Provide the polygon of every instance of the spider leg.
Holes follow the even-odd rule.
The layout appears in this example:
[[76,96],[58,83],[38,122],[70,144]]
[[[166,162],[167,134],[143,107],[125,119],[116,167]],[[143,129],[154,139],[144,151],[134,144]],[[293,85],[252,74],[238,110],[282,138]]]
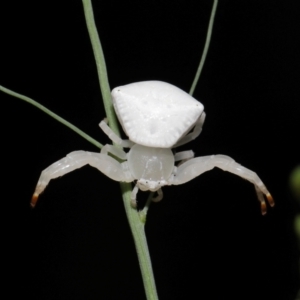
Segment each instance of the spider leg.
[[264,197],[264,194],[271,206],[274,206],[274,202],[271,195],[264,184],[261,180],[256,173],[244,167],[237,163],[231,158],[227,156],[223,155],[211,155],[213,156],[196,157],[198,158],[191,159],[179,166],[175,175],[172,180],[171,184],[179,185],[191,180],[196,177],[203,173],[216,167],[229,172],[237,175],[245,179],[254,184],[258,199],[260,201],[262,214],[266,214],[266,205]]
[[131,174],[128,169],[127,162],[121,163],[109,156],[104,154],[84,151],[75,151],[70,153],[65,157],[54,163],[44,170],[43,170],[39,179],[34,193],[32,198],[31,205],[33,208],[37,201],[39,196],[44,190],[48,184],[50,180],[64,175],[74,170],[82,167],[88,164],[96,168],[110,178],[116,181],[130,182],[133,181]]
[[186,150],[188,151],[183,151],[176,153],[175,153],[174,157],[175,161],[188,160],[194,157],[194,152],[191,150]]
[[108,155],[108,153],[110,153],[119,158],[122,160],[126,160],[127,156],[127,155],[122,149],[115,147],[117,146],[107,144],[103,146],[100,153],[103,154]]
[[139,189],[138,185],[136,184],[131,193],[131,206],[135,208],[137,207],[137,205],[136,196]]
[[99,125],[100,127],[103,131],[112,141],[118,145],[119,145],[125,148],[130,148],[135,144],[129,140],[130,139],[124,140],[123,140],[115,134],[113,130],[107,125],[107,120],[105,119],[101,121]]
[[202,129],[205,119],[206,115],[204,110],[198,119],[194,127],[193,131],[181,138],[172,148],[178,147],[191,141],[198,137],[202,131]]
[[153,203],[154,202],[158,202],[162,200],[163,198],[163,193],[161,188],[160,188],[156,191],[158,195],[157,196],[152,198]]

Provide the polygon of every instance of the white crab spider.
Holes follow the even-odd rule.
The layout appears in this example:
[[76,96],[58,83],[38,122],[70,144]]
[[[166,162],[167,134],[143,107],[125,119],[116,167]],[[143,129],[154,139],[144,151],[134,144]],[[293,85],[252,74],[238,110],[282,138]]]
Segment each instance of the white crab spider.
[[[31,206],[35,205],[39,195],[44,190],[51,179],[62,176],[87,164],[96,168],[113,180],[125,182],[137,181],[131,195],[132,204],[136,204],[136,197],[138,190],[158,192],[153,201],[160,201],[163,197],[161,187],[167,185],[180,185],[215,167],[235,174],[253,183],[260,203],[262,214],[266,213],[265,195],[270,205],[274,205],[273,199],[266,187],[256,173],[242,166],[226,155],[213,155],[194,158],[194,151],[185,151],[174,154],[171,149],[186,143],[196,138],[201,132],[205,117],[204,106],[188,94],[173,85],[159,81],[144,81],[130,84],[115,88],[112,92],[112,98],[114,107],[119,120],[129,140],[123,140],[116,135],[104,121],[99,124],[101,128],[115,144],[130,149],[128,153],[113,145],[106,145],[102,148],[100,153],[81,151],[72,152],[62,159],[51,165],[42,172],[32,199]],[[122,163],[107,154],[109,153],[120,159]],[[176,167],[175,162],[180,162]]]

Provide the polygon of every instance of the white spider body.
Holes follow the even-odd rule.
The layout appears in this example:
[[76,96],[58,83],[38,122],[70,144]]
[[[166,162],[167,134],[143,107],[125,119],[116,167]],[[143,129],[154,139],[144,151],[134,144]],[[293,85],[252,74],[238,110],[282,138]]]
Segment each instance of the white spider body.
[[[114,143],[130,149],[128,153],[115,146],[107,144],[101,149],[101,153],[97,153],[82,151],[76,151],[69,154],[64,158],[51,165],[43,171],[38,182],[31,204],[35,205],[39,195],[45,188],[51,179],[61,176],[87,164],[96,168],[115,181],[128,182],[137,181],[131,195],[132,204],[136,205],[136,195],[139,189],[143,191],[156,191],[158,195],[152,201],[158,201],[162,199],[163,195],[161,187],[167,185],[180,185],[215,167],[235,174],[253,183],[259,200],[261,204],[262,214],[266,213],[264,194],[272,207],[274,203],[272,197],[257,174],[235,162],[232,158],[224,155],[214,155],[194,158],[193,150],[180,152],[174,155],[171,149],[186,143],[196,138],[201,132],[205,117],[202,104],[183,91],[167,83],[156,81],[148,81],[135,83],[116,88],[112,92],[113,103],[120,122],[125,132],[129,136],[129,140],[121,140],[104,121],[99,124],[101,128]],[[123,161],[122,163],[107,154],[109,153]],[[179,164],[175,165],[178,160]]]

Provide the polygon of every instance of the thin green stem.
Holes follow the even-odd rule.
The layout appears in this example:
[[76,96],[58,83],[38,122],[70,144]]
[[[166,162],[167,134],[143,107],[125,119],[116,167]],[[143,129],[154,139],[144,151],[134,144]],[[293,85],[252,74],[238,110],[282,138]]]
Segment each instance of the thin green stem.
[[140,217],[137,211],[131,207],[130,200],[131,190],[129,191],[122,187],[123,197],[125,209],[126,213],[133,236],[138,258],[145,290],[147,300],[158,300],[158,298],[153,272],[150,255],[147,243],[144,227],[145,227],[145,223],[141,221]]
[[114,132],[120,136],[120,132],[118,126],[118,122],[116,116],[114,112],[113,106],[111,98],[111,91],[108,80],[106,65],[104,56],[101,44],[97,30],[94,18],[93,10],[91,0],[82,0],[86,22],[86,23],[90,38],[95,59],[102,96],[105,110],[110,127]]
[[205,61],[208,51],[212,34],[213,27],[216,10],[217,8],[218,0],[214,0],[209,23],[207,34],[204,49],[202,55],[196,74],[193,82],[189,92],[190,95],[193,95],[195,89],[200,77]]
[[[123,200],[127,217],[133,236],[142,275],[147,300],[157,300],[158,298],[154,278],[147,242],[144,229],[144,223],[141,221],[137,211],[131,207],[131,201],[130,197],[131,193],[131,185],[127,183],[120,183],[123,197]],[[115,116],[111,99],[110,89],[107,76],[105,61],[100,41],[95,24],[91,0],[82,0],[87,26],[91,41],[95,57],[100,85],[108,121],[111,128],[119,135],[118,124]]]
[[72,130],[91,143],[97,147],[101,149],[103,145],[85,133],[77,127],[72,124],[56,114],[44,106],[40,104],[34,100],[24,95],[15,92],[11,90],[0,85],[0,90],[10,95],[20,99],[29,103],[41,110],[50,116],[66,126]]

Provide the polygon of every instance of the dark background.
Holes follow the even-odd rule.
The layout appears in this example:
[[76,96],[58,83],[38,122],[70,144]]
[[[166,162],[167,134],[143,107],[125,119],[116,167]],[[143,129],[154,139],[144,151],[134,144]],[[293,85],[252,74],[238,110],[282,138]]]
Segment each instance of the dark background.
[[[210,171],[182,186],[164,187],[164,201],[151,205],[146,230],[160,299],[274,299],[293,300],[299,285],[298,260],[299,255],[292,225],[297,208],[288,186],[289,174],[299,162],[299,66],[299,15],[296,8],[298,1],[252,1],[222,0],[219,4],[211,45],[205,66],[194,96],[204,104],[207,117],[202,134],[198,139],[181,149],[194,149],[197,156],[212,154],[225,154],[258,173],[274,197],[277,205],[262,218],[253,185],[233,175],[217,170]],[[3,283],[12,297],[20,293],[33,299],[145,299],[143,287],[131,234],[127,222],[118,184],[91,167],[86,167],[51,182],[34,210],[29,209],[29,201],[41,171],[73,150],[99,151],[95,147],[39,110],[20,100],[0,93],[2,108],[2,221],[2,271],[6,279]],[[0,61],[0,84],[35,99],[103,143],[109,143],[97,125],[105,116],[102,105],[94,59],[86,28],[81,1],[12,1],[1,6],[0,31],[1,36]],[[203,49],[212,1],[99,1],[94,1],[96,20],[106,59],[111,87],[144,80],[163,80],[188,91],[193,79]],[[141,205],[147,195],[141,191],[138,195]]]

